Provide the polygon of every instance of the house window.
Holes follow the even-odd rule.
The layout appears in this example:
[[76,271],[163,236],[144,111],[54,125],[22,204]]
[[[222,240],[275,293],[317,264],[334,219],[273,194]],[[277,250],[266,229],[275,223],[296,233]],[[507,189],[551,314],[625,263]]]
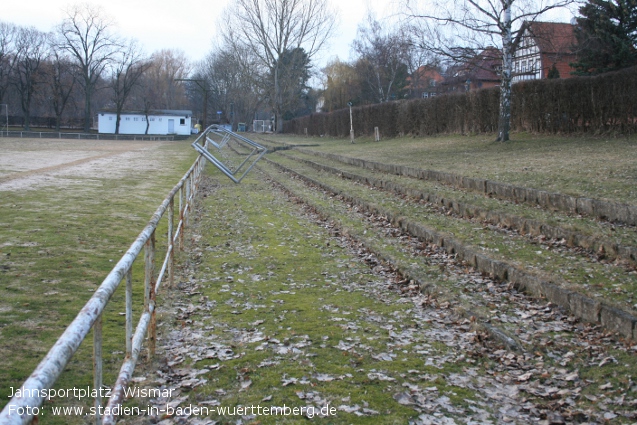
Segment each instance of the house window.
[[162,121],[162,118],[158,118],[158,121]]
[[526,61],[522,61],[521,70],[522,73],[525,73],[526,71]]
[[180,118],[180,125],[185,125],[185,118]]
[[154,116],[153,118],[150,118],[150,121],[155,121],[155,120]]
[[111,116],[109,116],[109,121],[112,121],[113,117]]
[[130,117],[126,117],[125,121],[126,119],[126,121],[130,121]]
[[146,118],[144,117],[142,117],[142,121],[145,122],[146,120]]

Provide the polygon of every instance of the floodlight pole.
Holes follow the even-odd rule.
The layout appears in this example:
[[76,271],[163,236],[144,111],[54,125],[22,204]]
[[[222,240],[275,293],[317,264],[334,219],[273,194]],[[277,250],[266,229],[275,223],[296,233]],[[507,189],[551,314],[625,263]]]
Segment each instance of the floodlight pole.
[[175,81],[186,81],[193,82],[203,91],[204,95],[203,108],[202,127],[203,129],[207,128],[206,121],[207,116],[208,94],[210,90],[205,86],[206,81],[202,79],[175,79]]
[[348,102],[350,119],[350,138],[352,145],[354,142],[354,131],[353,127],[352,108],[352,102]]

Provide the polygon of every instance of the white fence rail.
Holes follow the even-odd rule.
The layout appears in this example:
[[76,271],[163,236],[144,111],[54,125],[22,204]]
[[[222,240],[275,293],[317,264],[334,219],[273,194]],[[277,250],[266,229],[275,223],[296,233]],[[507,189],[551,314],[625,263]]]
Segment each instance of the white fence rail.
[[131,135],[121,134],[79,133],[49,132],[19,131],[10,131],[0,130],[0,137],[34,138],[55,139],[67,139],[90,140],[110,140],[159,141],[171,141],[175,140],[175,137],[171,135]]

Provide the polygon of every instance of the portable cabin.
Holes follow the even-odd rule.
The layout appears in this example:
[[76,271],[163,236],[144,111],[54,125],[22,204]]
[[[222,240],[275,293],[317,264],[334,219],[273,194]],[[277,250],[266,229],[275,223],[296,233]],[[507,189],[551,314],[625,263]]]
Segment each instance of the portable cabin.
[[[119,134],[144,135],[144,134],[155,135],[191,135],[192,122],[192,111],[188,110],[152,110],[147,113],[143,111],[122,111],[120,117]],[[102,110],[98,112],[98,132],[101,134],[114,134],[116,126],[116,112],[112,110]],[[148,126],[148,131],[146,134],[147,124]]]

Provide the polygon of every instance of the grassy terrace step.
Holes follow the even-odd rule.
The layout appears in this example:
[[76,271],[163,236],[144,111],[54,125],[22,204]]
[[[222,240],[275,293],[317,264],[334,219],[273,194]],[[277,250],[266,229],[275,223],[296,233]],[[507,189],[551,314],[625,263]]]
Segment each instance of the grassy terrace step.
[[[397,237],[394,230],[383,221],[363,216],[355,207],[335,198],[332,194],[314,188],[269,164],[261,164],[264,170],[293,196],[301,199],[328,221],[337,223],[338,228],[350,235],[393,265],[419,279],[421,284],[430,285],[443,308],[468,309],[485,314],[498,333],[499,328],[514,336],[527,352],[540,353],[550,346],[558,350],[549,357],[558,361],[554,363],[558,368],[576,368],[592,382],[600,377],[598,367],[584,367],[577,353],[572,364],[560,363],[558,352],[581,353],[582,342],[575,337],[579,332],[573,333],[559,326],[543,324],[541,314],[528,320],[530,316],[545,308],[535,305],[528,310],[523,306],[530,301],[508,290],[495,289],[498,285],[494,282],[444,260],[438,251],[425,253],[419,249],[411,238]],[[627,372],[631,369],[637,360],[634,356],[622,354],[613,350],[614,355],[620,355]],[[578,407],[589,404],[586,398],[578,398]],[[597,388],[588,388],[583,394],[594,394]],[[526,318],[523,322],[518,319],[520,315]],[[595,376],[588,374],[594,371]]]
[[[333,220],[339,223],[339,227],[384,261],[396,268],[407,280],[411,280],[420,286],[420,290],[435,297],[439,304],[447,303],[458,312],[467,317],[475,316],[492,336],[511,348],[533,351],[539,347],[530,335],[522,336],[518,321],[509,319],[520,313],[520,296],[506,284],[500,284],[500,290],[493,290],[499,284],[491,279],[474,272],[455,259],[453,255],[448,255],[439,247],[424,246],[414,238],[407,237],[383,218],[365,213],[363,209],[334,198],[330,193],[326,193],[311,187],[299,179],[289,179],[289,175],[279,167],[263,166],[272,178],[293,195],[301,199],[328,220]],[[495,295],[489,298],[488,293]]]
[[[184,362],[175,367],[183,371],[200,370],[206,382],[194,391],[181,390],[193,404],[215,400],[223,406],[303,406],[318,398],[338,409],[335,417],[313,419],[318,423],[361,424],[371,421],[380,424],[404,423],[419,415],[414,409],[395,400],[394,395],[404,391],[403,384],[436,386],[457,410],[453,416],[472,416],[468,403],[478,403],[482,411],[486,407],[479,390],[459,387],[437,378],[463,372],[464,364],[452,361],[460,355],[464,342],[455,339],[444,342],[436,337],[438,322],[424,320],[412,303],[387,289],[389,276],[375,274],[333,236],[328,228],[315,223],[266,182],[264,176],[256,172],[241,182],[240,189],[224,177],[201,203],[198,220],[193,220],[190,256],[180,288],[187,288],[191,295],[175,305],[176,315],[163,315],[165,327],[158,345],[172,361],[171,349],[185,347]],[[212,344],[231,349],[232,357],[203,359],[196,353]],[[300,417],[259,416],[259,423],[299,423]],[[164,363],[147,371],[152,376],[157,368],[171,376]],[[471,369],[482,369],[484,361],[479,359]],[[212,415],[210,419],[227,421],[230,417]],[[408,335],[410,342],[401,342],[399,335]],[[194,344],[187,336],[197,332]],[[435,363],[425,367],[426,356]],[[186,313],[188,305],[200,306]]]
[[544,191],[637,205],[637,191],[634,180],[637,170],[637,140],[636,136],[624,137],[607,137],[538,135],[520,133],[512,135],[512,141],[505,143],[494,142],[496,135],[420,137],[403,137],[384,139],[378,143],[367,137],[357,139],[355,144],[350,144],[348,138],[311,138],[295,136],[265,135],[264,139],[291,144],[320,144],[311,151],[337,154],[366,160],[459,174],[467,177],[508,183],[513,185],[537,188]]
[[284,156],[303,162],[320,169],[341,175],[346,178],[428,201],[439,206],[450,209],[456,214],[466,217],[478,217],[492,224],[500,224],[522,233],[538,237],[543,236],[556,239],[565,239],[570,246],[577,246],[599,252],[612,259],[619,258],[633,263],[637,262],[637,232],[632,228],[613,225],[583,217],[551,212],[524,204],[517,204],[513,202],[491,198],[428,181],[374,171],[341,163],[336,163],[327,159],[296,151],[292,153],[286,153]]
[[468,189],[494,197],[521,202],[551,210],[558,210],[585,215],[604,220],[633,226],[637,225],[637,205],[569,195],[558,192],[550,192],[527,186],[518,186],[497,181],[475,178],[470,178],[457,173],[443,172],[381,162],[374,162],[351,157],[313,151],[305,149],[303,151],[327,158],[368,168],[396,174],[412,176],[421,179],[437,181],[453,187]]
[[[467,269],[462,270],[463,277],[459,278],[455,275],[445,272],[449,262],[443,265],[431,258],[441,256],[442,249],[436,248],[431,256],[424,256],[425,247],[415,239],[403,236],[402,232],[389,224],[384,218],[367,215],[356,207],[336,199],[328,193],[324,193],[311,187],[299,179],[290,179],[289,175],[279,168],[263,164],[262,168],[282,187],[294,196],[302,200],[328,220],[336,220],[343,231],[353,237],[381,259],[399,270],[402,276],[418,284],[419,290],[435,297],[439,303],[448,302],[458,307],[458,311],[476,313],[487,321],[493,317],[492,309],[484,298],[478,298],[470,295],[467,286],[475,283]],[[513,309],[507,305],[507,299],[500,299],[498,303],[498,312],[506,312]],[[477,280],[482,282],[480,274]]]
[[281,157],[280,162],[309,177],[328,185],[336,191],[361,200],[394,217],[404,217],[408,221],[420,223],[468,245],[491,258],[515,265],[519,268],[577,292],[588,294],[595,299],[608,301],[620,308],[634,314],[632,295],[637,287],[637,277],[634,272],[629,273],[622,268],[596,262],[558,246],[544,246],[532,243],[526,239],[510,232],[504,232],[499,229],[485,228],[481,224],[442,215],[425,205],[417,205],[395,196],[368,189],[360,185],[345,181],[327,173],[322,173],[293,161]]
[[[597,335],[587,328],[567,330],[554,321],[541,322],[550,308],[533,304],[537,351],[518,355],[481,341],[469,321],[458,321],[451,308],[424,305],[422,296],[406,297],[391,289],[397,277],[381,265],[369,266],[368,255],[350,245],[349,238],[338,234],[344,229],[317,218],[315,213],[301,210],[256,170],[238,186],[216,172],[210,174],[220,181],[202,199],[191,228],[190,243],[179,288],[167,297],[175,312],[163,315],[158,348],[166,354],[139,379],[152,388],[163,384],[179,387],[176,395],[183,405],[227,406],[306,406],[328,402],[338,410],[336,416],[311,420],[320,424],[406,423],[422,414],[421,421],[468,420],[497,423],[513,415],[519,423],[528,423],[550,410],[602,419],[604,412],[585,396],[615,398],[625,387],[637,357],[613,343],[583,349],[582,335]],[[281,173],[268,164],[259,163],[273,179],[311,202],[355,233],[381,245],[396,246],[396,257],[403,251],[405,261],[417,262],[396,239],[382,236],[387,227],[364,220],[347,205]],[[244,420],[262,423],[300,423],[306,419],[261,416]],[[437,264],[421,266],[431,272],[430,281],[446,280]],[[606,373],[611,390],[602,395],[595,384]],[[547,386],[559,387],[560,393],[546,399],[539,393]],[[222,347],[226,357],[210,355],[214,347]],[[599,361],[610,356],[617,360],[599,368]],[[212,420],[228,421],[229,417],[211,415]],[[619,423],[630,423],[623,415],[616,417]],[[145,407],[148,400],[130,400]]]

